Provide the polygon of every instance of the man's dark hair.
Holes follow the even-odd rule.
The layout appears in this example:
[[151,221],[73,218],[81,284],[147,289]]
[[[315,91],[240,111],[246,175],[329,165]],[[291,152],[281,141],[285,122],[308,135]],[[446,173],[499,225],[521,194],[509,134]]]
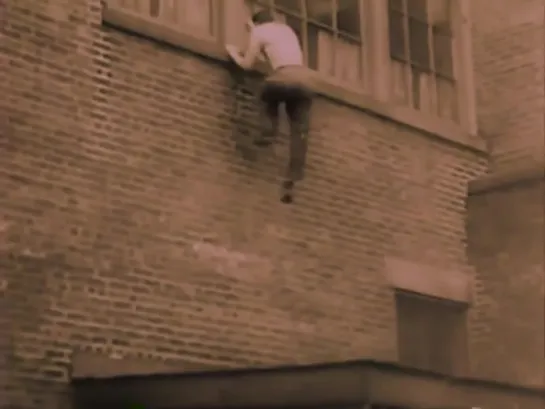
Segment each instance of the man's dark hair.
[[266,24],[264,23],[274,22],[274,18],[272,13],[268,10],[261,10],[252,15],[252,21],[255,25]]

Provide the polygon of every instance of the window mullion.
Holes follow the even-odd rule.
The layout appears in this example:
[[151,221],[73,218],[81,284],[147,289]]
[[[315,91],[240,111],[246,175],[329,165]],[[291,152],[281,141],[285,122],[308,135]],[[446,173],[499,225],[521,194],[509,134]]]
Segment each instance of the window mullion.
[[407,86],[409,105],[414,108],[415,104],[413,92],[412,60],[411,54],[409,37],[410,33],[409,26],[409,22],[410,16],[409,16],[407,0],[403,0],[403,11],[404,15],[403,19],[404,41],[404,48],[405,54],[407,58],[407,62],[405,70],[407,75]]
[[431,95],[431,105],[430,110],[435,114],[439,114],[439,104],[438,106],[439,99],[437,81],[437,74],[435,64],[434,45],[433,26],[433,22],[430,18],[431,15],[430,2],[429,0],[426,1],[426,6],[428,21],[426,21],[427,29],[427,33],[428,43],[427,43],[429,59],[429,63],[431,70],[430,76],[431,82],[429,91]]
[[367,43],[367,39],[364,35],[366,25],[364,23],[364,14],[363,12],[364,0],[358,0],[358,17],[359,25],[358,24],[359,31],[359,49],[360,57],[358,60],[359,65],[358,70],[358,77],[361,83],[363,82],[364,89],[368,90],[367,89],[368,85],[367,76],[367,56],[366,51]]
[[337,13],[336,13],[338,9],[338,0],[331,0],[330,4],[331,6],[332,20],[333,26],[332,28],[336,35],[338,31]]
[[[173,23],[179,25],[179,24],[183,24],[182,14],[181,10],[182,6],[183,5],[178,2],[173,2],[172,5],[172,15],[171,17],[173,21]],[[209,22],[209,26],[213,28],[215,28],[214,26],[213,13],[214,8],[210,8],[212,12],[208,14]],[[214,0],[210,0],[211,3]]]
[[338,7],[337,0],[331,0],[330,7],[331,5],[332,21],[332,38],[333,36],[331,55],[332,60],[333,64],[332,63],[333,72],[332,74],[335,79],[338,75],[337,71],[337,67],[339,63],[337,60],[339,41],[338,29],[337,14]]
[[[363,20],[367,26],[363,28],[367,38],[367,59],[369,66],[364,67],[368,70],[367,79],[367,84],[372,93],[380,100],[386,101],[390,98],[391,92],[392,64],[389,47],[389,11],[387,1],[383,0],[363,0],[368,9],[369,13],[361,12],[365,15]],[[384,67],[387,67],[388,74],[384,76]]]
[[300,0],[301,17],[300,15],[302,27],[302,46],[305,65],[308,67],[309,65],[309,48],[308,27],[309,23],[307,5],[305,0]]
[[474,78],[474,73],[472,65],[472,42],[470,29],[471,23],[470,2],[467,0],[460,0],[452,3],[452,15],[453,35],[453,45],[452,49],[454,54],[453,62],[455,71],[454,74],[456,89],[458,98],[459,118],[464,127],[472,134],[477,134],[478,127],[476,117],[476,102]]
[[211,11],[209,16],[212,30],[212,35],[216,38],[219,43],[224,43],[225,31],[225,8],[224,0],[210,0],[210,5]]

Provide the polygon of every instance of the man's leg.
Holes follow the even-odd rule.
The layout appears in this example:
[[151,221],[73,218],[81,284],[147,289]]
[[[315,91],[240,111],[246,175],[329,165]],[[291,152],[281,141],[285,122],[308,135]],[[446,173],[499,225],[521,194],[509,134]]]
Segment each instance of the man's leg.
[[310,121],[310,114],[312,103],[312,97],[303,91],[301,96],[286,101],[286,111],[290,121],[290,155],[287,173],[287,179],[295,182],[303,179],[306,161],[306,157],[308,145],[308,137]]
[[308,139],[310,120],[310,113],[312,102],[312,96],[303,93],[303,95],[292,98],[286,101],[286,109],[290,122],[290,152],[286,177],[282,187],[284,191],[281,200],[285,203],[291,203],[293,200],[293,190],[295,182],[302,180],[304,176],[304,170],[306,162],[306,157],[308,145]]
[[278,97],[278,91],[273,84],[266,84],[261,97],[261,114],[260,118],[262,130],[260,135],[255,140],[255,144],[259,146],[267,146],[274,142],[279,129],[279,109],[280,101]]

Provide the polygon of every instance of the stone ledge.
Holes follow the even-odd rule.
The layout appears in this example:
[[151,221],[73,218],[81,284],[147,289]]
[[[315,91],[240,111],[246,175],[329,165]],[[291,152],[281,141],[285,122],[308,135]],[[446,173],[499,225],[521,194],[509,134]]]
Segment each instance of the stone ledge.
[[468,193],[470,196],[482,194],[489,191],[496,190],[505,189],[521,183],[535,182],[540,180],[545,182],[545,163],[541,162],[529,162],[526,166],[499,173],[494,173],[485,175],[469,183],[468,188]]
[[[320,75],[316,75],[316,92],[325,97],[383,118],[385,118],[423,132],[433,137],[480,154],[488,155],[485,140],[477,135],[472,135],[456,123],[424,114],[406,107],[382,102],[372,97],[337,84]],[[103,11],[103,22],[107,25],[139,35],[218,61],[225,63],[229,61],[228,56],[223,45],[219,40],[201,39],[140,17],[123,10],[110,7],[105,7]]]
[[472,299],[471,288],[471,279],[468,274],[457,271],[451,271],[439,270],[427,265],[423,265],[405,260],[389,257],[387,257],[385,261],[388,280],[391,286],[398,290],[402,290],[446,300],[452,301],[463,304],[470,304]]

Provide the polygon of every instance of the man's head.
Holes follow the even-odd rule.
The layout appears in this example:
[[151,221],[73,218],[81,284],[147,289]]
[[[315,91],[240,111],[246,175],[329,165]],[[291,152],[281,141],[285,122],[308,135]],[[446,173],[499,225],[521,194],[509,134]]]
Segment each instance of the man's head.
[[254,13],[252,17],[252,21],[256,26],[262,24],[268,23],[270,22],[274,22],[274,18],[272,13],[268,10],[261,10],[255,13]]

